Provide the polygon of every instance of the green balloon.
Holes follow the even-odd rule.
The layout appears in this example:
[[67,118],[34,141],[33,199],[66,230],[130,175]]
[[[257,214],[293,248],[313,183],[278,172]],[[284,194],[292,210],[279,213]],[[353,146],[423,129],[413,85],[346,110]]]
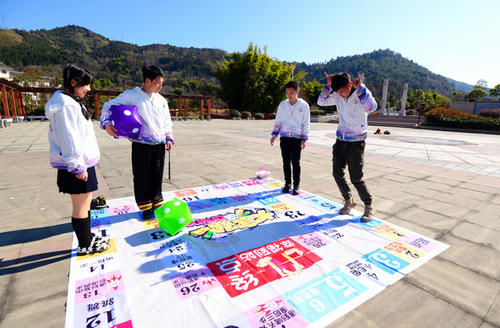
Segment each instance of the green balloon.
[[173,200],[166,202],[163,206],[159,208],[154,211],[158,222],[159,226],[169,234],[173,236],[182,230],[186,226],[193,221],[192,218],[191,212],[188,205],[184,201],[174,198]]

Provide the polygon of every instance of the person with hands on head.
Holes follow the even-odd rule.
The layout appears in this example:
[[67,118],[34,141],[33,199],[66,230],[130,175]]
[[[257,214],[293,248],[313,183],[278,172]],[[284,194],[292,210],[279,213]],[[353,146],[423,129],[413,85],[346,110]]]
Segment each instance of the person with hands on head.
[[377,104],[370,91],[363,83],[361,76],[358,72],[358,77],[352,81],[350,75],[346,72],[329,75],[325,72],[327,82],[320,95],[317,102],[318,106],[336,106],[339,117],[339,122],[336,133],[336,141],[332,148],[333,162],[333,176],[344,199],[344,206],[339,212],[344,215],[348,214],[356,205],[350,189],[345,178],[345,168],[348,167],[350,179],[357,190],[359,195],[365,206],[364,212],[361,218],[361,222],[369,222],[374,214],[373,200],[363,180],[363,175],[365,140],[367,136],[367,115],[377,109]]
[[272,147],[278,135],[280,135],[280,145],[283,163],[283,168],[285,180],[285,185],[282,190],[283,193],[289,193],[292,183],[292,171],[290,165],[293,165],[293,186],[292,195],[299,195],[299,190],[301,169],[300,165],[301,151],[305,149],[310,127],[310,109],[308,103],[301,98],[298,98],[299,92],[298,84],[294,81],[290,81],[285,86],[286,95],[287,99],[281,102],[278,107],[273,130],[271,136],[270,143]]
[[100,154],[95,135],[92,122],[92,113],[85,104],[83,99],[90,90],[90,85],[92,81],[92,75],[84,69],[74,64],[68,64],[63,71],[63,89],[55,92],[45,106],[45,114],[50,121],[48,135],[50,147],[50,162],[52,167],[57,168],[57,184],[60,192],[70,194],[72,202],[72,226],[78,240],[77,255],[93,254],[104,251],[109,247],[109,238],[105,238],[92,234],[90,228],[90,206],[92,199],[92,191],[98,190],[98,183],[95,171],[95,167],[100,159]]
[[142,67],[144,85],[125,91],[115,98],[107,102],[103,106],[101,117],[101,126],[110,136],[117,137],[117,132],[110,119],[110,109],[112,105],[136,106],[142,122],[142,128],[137,138],[132,139],[132,164],[135,200],[142,213],[142,218],[146,220],[153,217],[153,210],[163,205],[162,188],[165,154],[165,150],[170,151],[173,145],[172,124],[167,100],[159,93],[164,83],[164,73],[158,66],[151,65]]

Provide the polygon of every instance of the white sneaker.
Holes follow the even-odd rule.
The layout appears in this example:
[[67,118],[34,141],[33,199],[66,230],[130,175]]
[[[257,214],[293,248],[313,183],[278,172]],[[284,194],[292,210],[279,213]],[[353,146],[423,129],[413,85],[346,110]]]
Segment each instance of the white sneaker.
[[91,241],[90,245],[87,247],[78,247],[77,251],[77,255],[85,255],[99,253],[104,251],[108,249],[109,248],[109,244],[105,243],[97,243],[96,237],[94,236]]

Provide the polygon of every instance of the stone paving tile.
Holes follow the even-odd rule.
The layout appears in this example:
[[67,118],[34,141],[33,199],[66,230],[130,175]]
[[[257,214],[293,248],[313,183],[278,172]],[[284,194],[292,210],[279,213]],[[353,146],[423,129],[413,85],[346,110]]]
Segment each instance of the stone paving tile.
[[411,283],[468,312],[472,313],[481,318],[485,317],[500,288],[500,282],[491,279],[455,264],[437,259],[428,263],[409,274],[405,279]]
[[405,219],[405,220],[410,221],[428,228],[435,229],[442,231],[447,231],[453,228],[459,221],[459,219],[436,213],[429,211],[417,207],[413,207],[398,213],[398,216]]
[[500,266],[497,264],[500,263],[500,252],[497,251],[491,248],[476,244],[469,241],[448,235],[446,235],[438,240],[442,242],[453,246],[438,256],[453,263],[469,268],[474,271],[485,276],[493,279],[500,280]]
[[430,175],[426,177],[424,181],[427,181],[435,183],[442,185],[456,186],[460,184],[461,182],[456,180],[448,179],[442,177]]
[[489,309],[489,310],[485,318],[485,320],[486,320],[491,323],[497,325],[495,326],[500,326],[500,289],[499,291],[498,289],[496,298],[494,302]]
[[[330,328],[358,328],[362,327],[371,328],[399,328],[403,327],[420,328],[436,327],[445,328],[477,328],[481,323],[481,319],[421,289],[403,281],[395,284],[389,287],[373,298],[364,303],[356,309],[328,326]],[[384,304],[382,309],[379,304]],[[401,295],[407,296],[401,299]]]
[[493,248],[500,252],[500,231],[489,229],[479,225],[473,224],[466,222],[460,222],[457,226],[453,228],[451,232],[454,236],[465,239],[474,243]]

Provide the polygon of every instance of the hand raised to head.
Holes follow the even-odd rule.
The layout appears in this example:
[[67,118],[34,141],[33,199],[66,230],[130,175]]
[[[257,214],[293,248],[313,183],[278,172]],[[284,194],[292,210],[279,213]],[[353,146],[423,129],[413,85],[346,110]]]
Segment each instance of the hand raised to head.
[[362,78],[359,72],[358,73],[358,78],[353,80],[353,87],[356,89],[360,87],[362,83]]
[[327,79],[327,83],[330,87],[331,85],[333,75],[329,75],[327,72],[324,72],[325,75]]

